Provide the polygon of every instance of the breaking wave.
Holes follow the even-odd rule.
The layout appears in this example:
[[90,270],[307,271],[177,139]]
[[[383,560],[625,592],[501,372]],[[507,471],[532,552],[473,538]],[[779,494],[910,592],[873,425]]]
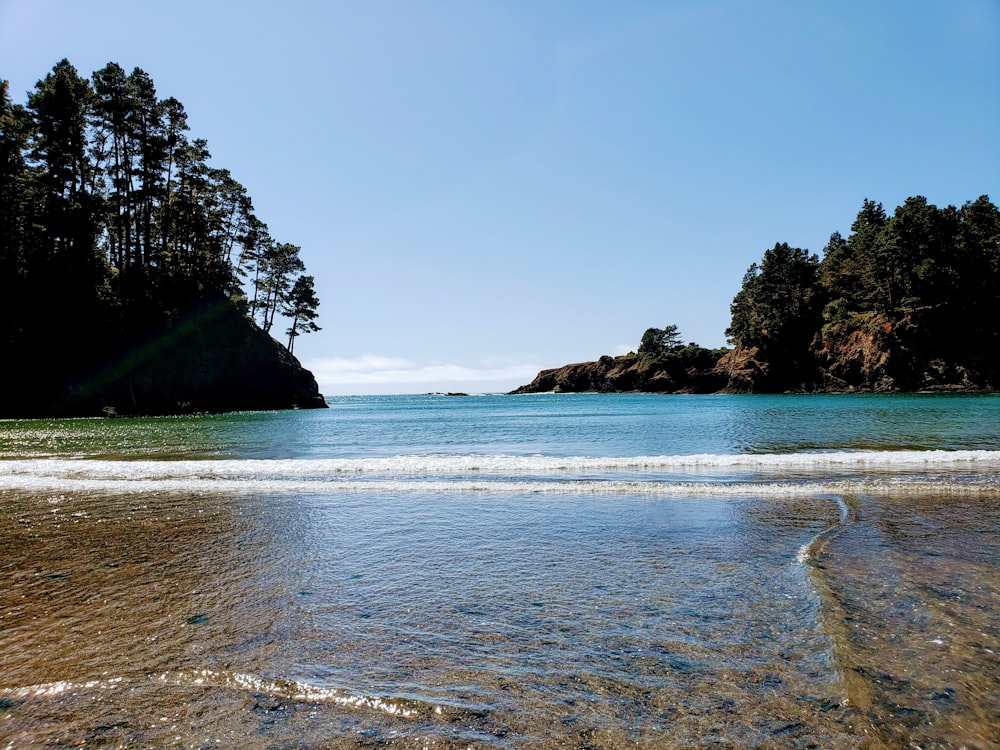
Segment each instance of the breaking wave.
[[585,457],[490,455],[408,455],[378,458],[271,460],[267,459],[150,461],[71,459],[21,459],[0,461],[0,489],[131,491],[163,490],[178,491],[369,492],[373,491],[602,493],[655,494],[677,495],[708,492],[727,494],[759,493],[778,494],[807,491],[830,493],[869,491],[873,486],[899,491],[912,487],[927,489],[928,484],[945,485],[959,491],[1000,486],[1000,451],[934,451],[877,451],[764,454]]

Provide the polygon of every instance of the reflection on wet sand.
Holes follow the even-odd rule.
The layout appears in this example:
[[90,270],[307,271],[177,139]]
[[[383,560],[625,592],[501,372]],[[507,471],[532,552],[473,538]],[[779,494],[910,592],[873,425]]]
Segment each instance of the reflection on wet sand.
[[62,494],[0,492],[0,738],[14,746],[469,747],[549,748],[802,747],[996,746],[1000,739],[997,603],[1000,518],[995,496],[711,497],[652,499],[640,496],[364,495]]
[[973,493],[963,496],[930,494],[901,497],[857,497],[848,499],[858,520],[819,554],[815,564],[815,579],[824,601],[824,621],[834,640],[834,654],[843,679],[850,710],[844,717],[864,736],[868,747],[946,747],[991,748],[1000,746],[1000,626],[997,616],[1000,593],[1000,512],[995,495]]

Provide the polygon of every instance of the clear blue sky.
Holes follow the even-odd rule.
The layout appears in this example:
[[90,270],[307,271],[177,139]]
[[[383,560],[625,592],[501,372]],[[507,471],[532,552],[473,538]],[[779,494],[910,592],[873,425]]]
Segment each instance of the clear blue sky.
[[506,390],[529,380],[538,369],[634,350],[645,328],[676,323],[687,341],[723,346],[731,302],[746,268],[779,240],[820,253],[833,230],[846,234],[866,196],[892,209],[912,194],[942,206],[985,195],[1000,201],[1000,3],[995,0],[839,0],[835,2],[717,0],[641,2],[478,0],[257,2],[0,0],[0,71],[17,103],[64,56],[85,76],[111,61],[150,73],[161,97],[176,96],[187,108],[192,136],[208,139],[214,163],[244,183],[276,240],[298,244],[320,294],[323,332],[299,338],[295,351],[327,394]]

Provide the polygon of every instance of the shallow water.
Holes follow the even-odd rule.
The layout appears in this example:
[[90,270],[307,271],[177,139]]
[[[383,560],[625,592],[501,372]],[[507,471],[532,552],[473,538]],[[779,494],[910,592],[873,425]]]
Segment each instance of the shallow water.
[[[290,413],[178,419],[0,423],[0,629],[0,746],[25,747],[650,747],[995,747],[1000,743],[999,464],[988,425],[993,399],[932,399],[924,402],[938,424],[921,453],[880,452],[860,438],[839,446],[823,434],[848,435],[863,418],[849,414],[856,402],[865,414],[890,412],[893,401],[834,402],[822,428],[785,429],[780,445],[747,453],[719,433],[682,440],[699,415],[680,411],[726,408],[717,401],[595,398],[590,401],[397,399],[348,400],[345,414]],[[777,399],[736,405],[791,425],[818,420],[814,401]],[[626,451],[637,423],[648,423],[642,450]],[[438,450],[429,451],[428,423],[436,423]]]

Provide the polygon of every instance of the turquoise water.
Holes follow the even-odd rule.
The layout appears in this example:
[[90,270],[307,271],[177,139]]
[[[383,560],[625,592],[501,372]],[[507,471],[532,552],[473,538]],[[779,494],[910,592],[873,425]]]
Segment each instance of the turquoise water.
[[423,454],[503,454],[508,455],[605,456],[776,453],[841,450],[991,450],[998,447],[1000,396],[898,395],[667,396],[634,394],[544,394],[524,397],[490,396],[455,397],[427,396],[337,397],[329,399],[331,410],[253,413],[188,417],[118,420],[0,421],[0,452],[1,456],[144,457],[221,457],[267,459],[355,458]]
[[146,419],[0,421],[0,746],[371,747],[993,747],[1000,743],[1000,533],[1000,396],[684,396],[551,394],[532,396],[410,396],[333,398],[328,410]]

